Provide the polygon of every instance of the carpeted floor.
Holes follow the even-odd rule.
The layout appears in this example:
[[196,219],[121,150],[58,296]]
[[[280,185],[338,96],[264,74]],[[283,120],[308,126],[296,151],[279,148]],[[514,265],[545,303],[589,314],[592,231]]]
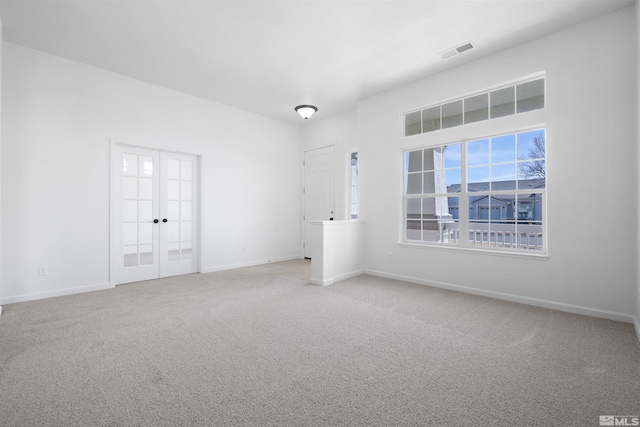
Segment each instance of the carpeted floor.
[[184,276],[119,286],[115,289],[8,305],[0,318],[0,426],[222,426],[226,425],[321,426],[357,425],[370,426],[599,426],[599,415],[640,415],[640,347],[632,325],[538,308],[364,275],[325,287],[307,284],[311,266],[305,259],[216,273]]

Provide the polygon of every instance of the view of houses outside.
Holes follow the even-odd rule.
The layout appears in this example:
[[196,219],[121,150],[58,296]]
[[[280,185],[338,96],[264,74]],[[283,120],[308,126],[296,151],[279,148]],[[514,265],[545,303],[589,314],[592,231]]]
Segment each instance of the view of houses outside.
[[[406,152],[406,241],[460,243],[460,223],[462,219],[469,233],[468,244],[475,246],[498,247],[539,250],[543,250],[543,219],[546,176],[545,130],[531,131]],[[466,183],[462,182],[462,149],[466,150]],[[465,197],[468,214],[461,215],[461,197]]]

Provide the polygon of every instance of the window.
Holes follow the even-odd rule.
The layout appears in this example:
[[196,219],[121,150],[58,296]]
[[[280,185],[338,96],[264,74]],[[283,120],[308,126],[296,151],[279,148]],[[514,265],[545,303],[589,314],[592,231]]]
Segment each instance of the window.
[[482,93],[466,97],[416,111],[405,113],[404,118],[404,135],[408,136],[420,134],[491,119],[527,112],[544,108],[545,104],[545,80],[543,76],[534,80],[525,81]]
[[350,152],[349,175],[349,219],[354,220],[358,218],[358,152]]
[[544,205],[546,197],[546,137],[544,128],[520,132],[466,140],[447,144],[408,150],[404,154],[404,242],[451,245],[499,250],[544,253],[546,249],[544,230]]

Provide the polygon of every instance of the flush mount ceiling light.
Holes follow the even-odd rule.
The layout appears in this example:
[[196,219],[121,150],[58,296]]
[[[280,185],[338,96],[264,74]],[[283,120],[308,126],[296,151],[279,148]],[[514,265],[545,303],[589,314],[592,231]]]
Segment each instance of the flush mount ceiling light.
[[295,106],[295,111],[299,113],[298,114],[305,119],[309,118],[318,110],[317,107],[310,105],[300,105],[296,107]]

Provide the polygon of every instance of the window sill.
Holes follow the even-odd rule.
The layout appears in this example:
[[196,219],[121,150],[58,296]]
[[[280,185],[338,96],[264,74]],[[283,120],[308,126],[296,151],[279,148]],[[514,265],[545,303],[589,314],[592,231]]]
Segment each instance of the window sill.
[[415,243],[405,242],[399,242],[397,245],[402,247],[419,248],[441,250],[457,252],[482,254],[491,255],[540,260],[549,260],[550,256],[546,253],[530,253],[522,251],[509,251],[489,249],[483,249],[458,245],[438,244]]

